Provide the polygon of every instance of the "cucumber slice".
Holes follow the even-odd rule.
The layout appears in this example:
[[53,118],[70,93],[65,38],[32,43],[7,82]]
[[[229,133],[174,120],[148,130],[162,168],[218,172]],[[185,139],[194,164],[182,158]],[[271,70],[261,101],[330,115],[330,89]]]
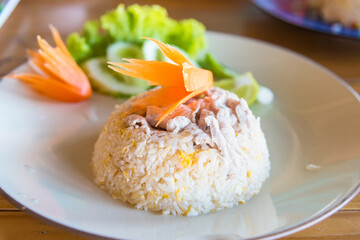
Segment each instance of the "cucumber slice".
[[87,61],[82,65],[82,67],[86,73],[89,78],[91,85],[98,91],[102,93],[110,95],[119,97],[124,96],[129,96],[138,94],[146,90],[148,86],[137,86],[130,83],[132,82],[128,80],[127,77],[120,74],[113,73],[107,66],[107,62],[106,58],[99,57],[101,58],[94,58]]
[[144,59],[147,60],[165,61],[166,61],[166,58],[158,47],[153,41],[147,40],[146,40],[143,45],[142,50],[144,55]]
[[[153,42],[149,40],[146,40],[142,48],[144,55],[144,59],[147,60],[165,61],[171,63],[175,63],[172,61],[163,54],[157,45]],[[182,49],[174,45],[170,45],[175,48],[191,62],[194,66],[199,67],[198,63],[191,58],[190,57],[187,52],[186,52]]]
[[[125,58],[129,58],[144,59],[144,55],[141,48],[137,45],[132,43],[126,42],[118,42],[111,44],[107,49],[107,59],[111,62],[125,62],[121,59]],[[128,84],[133,86],[137,86],[147,88],[148,86],[147,82],[141,79],[129,77],[127,76],[123,76],[122,81]]]
[[141,48],[138,45],[127,42],[117,42],[108,46],[108,47],[106,51],[107,59],[112,62],[123,62],[122,58],[129,58],[144,59],[144,55]]

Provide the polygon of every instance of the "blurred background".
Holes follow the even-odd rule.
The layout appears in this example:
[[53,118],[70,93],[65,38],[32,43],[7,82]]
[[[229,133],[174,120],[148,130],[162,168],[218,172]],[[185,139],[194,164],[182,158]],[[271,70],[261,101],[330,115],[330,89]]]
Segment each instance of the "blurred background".
[[[356,90],[360,93],[360,39],[353,39],[335,36],[309,30],[292,25],[273,17],[261,10],[249,0],[160,0],[156,1],[150,0],[136,0],[137,4],[158,4],[166,8],[170,16],[175,19],[194,18],[204,24],[209,31],[216,31],[256,39],[281,46],[299,53],[308,57],[326,67],[346,81]],[[121,1],[115,0],[21,0],[7,20],[0,29],[0,77],[5,75],[22,63],[27,60],[26,49],[37,48],[36,35],[40,35],[51,42],[51,34],[49,30],[49,24],[56,26],[64,40],[70,33],[81,30],[84,23],[89,20],[98,18],[106,12],[117,7],[120,2],[129,5],[136,1],[125,0]],[[359,232],[355,232],[354,229],[359,229],[360,220],[358,215],[350,214],[350,210],[360,209],[360,196],[339,215],[335,215],[327,220],[288,239],[328,239],[331,235],[340,237],[334,239],[359,239]],[[2,229],[16,222],[21,222],[24,227],[20,230],[37,233],[30,235],[39,239],[48,239],[49,232],[56,233],[54,239],[83,239],[76,235],[72,235],[36,220],[24,213],[23,215],[10,215],[8,219],[0,217],[0,225],[4,224]],[[19,211],[5,200],[0,197],[0,205],[6,213]],[[10,229],[4,239],[15,239],[8,236],[17,236],[15,231]],[[336,226],[342,225],[350,227],[336,230]],[[0,240],[3,234],[0,230]]]
[[[167,8],[169,15],[175,19],[194,18],[200,21],[206,26],[207,30],[224,32],[258,39],[279,45],[295,51],[307,56],[329,68],[344,79],[356,79],[360,77],[360,67],[356,69],[352,67],[355,62],[360,65],[360,40],[342,38],[311,31],[287,24],[261,11],[248,0],[193,0],[173,1],[160,0],[156,1],[146,0],[139,0],[135,3],[144,4],[158,4]],[[36,35],[40,34],[49,40],[50,32],[47,27],[51,23],[57,27],[64,38],[72,32],[80,30],[85,21],[97,18],[107,11],[116,7],[120,2],[109,0],[100,1],[94,0],[55,0],[51,1],[43,0],[22,0],[0,30],[0,76],[4,75],[26,59],[25,48],[36,48]],[[135,2],[126,0],[121,2],[127,5]]]

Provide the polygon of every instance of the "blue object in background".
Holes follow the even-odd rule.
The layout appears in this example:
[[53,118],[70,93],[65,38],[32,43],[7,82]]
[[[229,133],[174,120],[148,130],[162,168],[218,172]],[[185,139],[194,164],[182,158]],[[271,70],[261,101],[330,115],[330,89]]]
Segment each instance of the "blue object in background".
[[324,22],[318,14],[313,10],[308,8],[305,0],[253,0],[253,3],[262,10],[275,17],[288,23],[304,28],[333,35],[357,39],[360,39],[360,29],[350,28],[346,27],[339,23],[330,23]]

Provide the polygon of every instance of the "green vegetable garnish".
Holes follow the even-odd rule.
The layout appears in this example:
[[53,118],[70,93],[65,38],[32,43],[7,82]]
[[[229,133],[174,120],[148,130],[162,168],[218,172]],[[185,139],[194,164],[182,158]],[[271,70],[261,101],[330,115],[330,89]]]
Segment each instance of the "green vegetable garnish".
[[202,23],[193,19],[187,19],[177,23],[167,37],[165,42],[171,45],[176,46],[186,52],[191,58],[195,58],[202,50],[206,49],[207,45],[207,41],[205,35],[206,29]]
[[168,61],[165,56],[157,46],[154,42],[150,41],[145,41],[145,42],[142,47],[142,51],[144,55],[144,60],[151,60],[164,61]]
[[106,51],[106,56],[109,61],[114,62],[123,62],[122,58],[126,58],[130,59],[133,58],[140,59],[144,59],[144,55],[142,49],[137,45],[133,43],[127,42],[119,41],[108,46],[107,50]]
[[224,79],[214,82],[214,86],[222,88],[233,92],[239,96],[237,97],[244,98],[250,106],[255,100],[256,101],[258,95],[259,89],[259,85],[253,75],[249,72],[246,73],[235,77],[234,78]]
[[137,84],[133,82],[134,79],[139,80],[140,79],[131,78],[127,76],[116,74],[111,70],[107,66],[107,62],[106,58],[98,57],[100,58],[93,58],[83,63],[83,68],[85,72],[88,76],[90,81],[93,88],[100,92],[105,94],[110,95],[117,97],[127,97],[138,94],[145,91],[147,88],[147,84],[144,80],[140,80],[145,82],[146,86]]
[[145,40],[140,37],[148,37],[156,39],[171,45],[177,49],[196,66],[212,71],[215,80],[214,85],[235,92],[238,96],[246,99],[250,105],[258,98],[259,86],[254,77],[249,73],[240,75],[219,62],[207,49],[206,29],[203,24],[194,19],[187,19],[179,21],[170,18],[165,8],[157,5],[147,6],[141,6],[136,4],[126,7],[121,3],[117,8],[106,13],[97,20],[92,20],[85,23],[81,33],[73,33],[67,37],[67,47],[71,54],[77,62],[82,64],[85,71],[91,80],[92,86],[99,91],[106,94],[116,96],[128,96],[137,94],[150,88],[145,80],[125,76],[109,71],[106,62],[122,62],[124,58],[130,58],[161,61],[171,61],[164,56],[154,43]]
[[87,42],[85,38],[81,36],[77,33],[72,33],[67,39],[67,47],[73,58],[78,62],[91,58],[93,54],[91,47]]
[[100,17],[100,20],[94,20],[86,22],[81,33],[74,33],[69,36],[67,40],[67,46],[70,52],[77,62],[82,62],[90,58],[105,55],[105,51],[109,44],[120,41],[134,43],[142,46],[144,40],[139,37],[151,37],[178,47],[185,51],[191,57],[196,57],[198,53],[206,48],[205,26],[194,19],[189,19],[181,21],[177,21],[169,17],[165,8],[157,5],[149,6],[141,6],[136,4],[132,5],[127,8],[121,3],[116,9],[109,12]]
[[237,76],[238,74],[230,69],[224,65],[223,65],[216,60],[212,54],[208,53],[207,52],[204,56],[199,59],[198,58],[198,62],[201,67],[212,71],[216,79],[233,78]]
[[[125,42],[119,41],[108,46],[107,50],[106,51],[106,57],[108,61],[113,62],[123,62],[123,58],[124,58],[133,59],[131,58],[140,59],[144,59],[144,55],[142,49],[136,44],[128,42]],[[141,88],[147,89],[149,86],[145,80],[126,76],[122,76],[128,84],[131,85],[138,87],[143,87]],[[107,66],[105,63],[104,67],[108,70]]]

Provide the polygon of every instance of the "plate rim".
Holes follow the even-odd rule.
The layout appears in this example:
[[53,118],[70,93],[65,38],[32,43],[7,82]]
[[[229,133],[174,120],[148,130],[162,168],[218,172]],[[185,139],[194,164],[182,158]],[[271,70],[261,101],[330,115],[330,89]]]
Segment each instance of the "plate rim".
[[[360,177],[354,185],[354,188],[350,189],[344,198],[337,204],[326,210],[327,211],[320,212],[302,223],[297,224],[287,229],[282,230],[277,232],[266,234],[254,237],[248,239],[254,240],[258,240],[280,238],[298,232],[316,224],[334,214],[354,198],[358,194],[360,194]],[[245,40],[258,43],[273,48],[291,55],[294,57],[304,60],[308,62],[330,75],[334,79],[335,79],[351,93],[357,100],[360,104],[360,93],[356,92],[348,83],[332,71],[314,60],[300,53],[282,46],[269,42],[245,36],[213,31],[208,31],[208,33],[216,35],[221,35],[229,37],[239,37]]]
[[[299,224],[287,229],[278,232],[262,235],[252,238],[247,238],[250,240],[257,240],[274,239],[283,237],[288,236],[312,226],[331,216],[339,210],[354,198],[358,194],[360,194],[360,179],[359,179],[356,186],[338,205],[333,208],[328,210],[323,213],[319,213],[312,218],[308,219],[308,221]],[[41,221],[52,225],[53,226],[66,231],[70,233],[76,234],[80,236],[94,238],[100,238],[106,240],[128,240],[123,238],[114,238],[92,233],[78,229],[62,224],[33,211],[31,209],[25,208],[18,202],[9,195],[0,187],[0,195],[4,197],[8,201],[20,210]],[[204,238],[211,237],[211,235],[206,235],[208,236],[203,236]],[[239,237],[239,240],[244,239]]]
[[[335,213],[353,199],[356,195],[360,193],[360,178],[354,183],[354,187],[350,189],[343,198],[334,205],[323,211],[318,212],[317,214],[303,222],[296,224],[292,227],[271,233],[261,235],[254,237],[246,238],[252,240],[269,239],[273,239],[287,236],[305,229],[327,218]],[[307,62],[331,76],[333,80],[337,80],[343,86],[355,97],[358,102],[360,102],[360,94],[355,91],[348,83],[329,69],[312,59],[295,51],[279,45],[250,37],[242,35],[233,34],[215,31],[206,31],[207,35],[212,35],[215,37],[224,37],[244,40],[250,42],[254,42],[277,50]],[[25,212],[31,216],[46,223],[48,223],[62,230],[85,237],[106,239],[107,240],[127,240],[123,238],[115,238],[85,231],[54,220],[23,206],[20,202],[17,201],[4,190],[3,189],[0,182],[0,195],[2,196],[21,211]],[[202,239],[206,239],[215,235],[204,235]],[[239,236],[239,240],[244,239]]]

